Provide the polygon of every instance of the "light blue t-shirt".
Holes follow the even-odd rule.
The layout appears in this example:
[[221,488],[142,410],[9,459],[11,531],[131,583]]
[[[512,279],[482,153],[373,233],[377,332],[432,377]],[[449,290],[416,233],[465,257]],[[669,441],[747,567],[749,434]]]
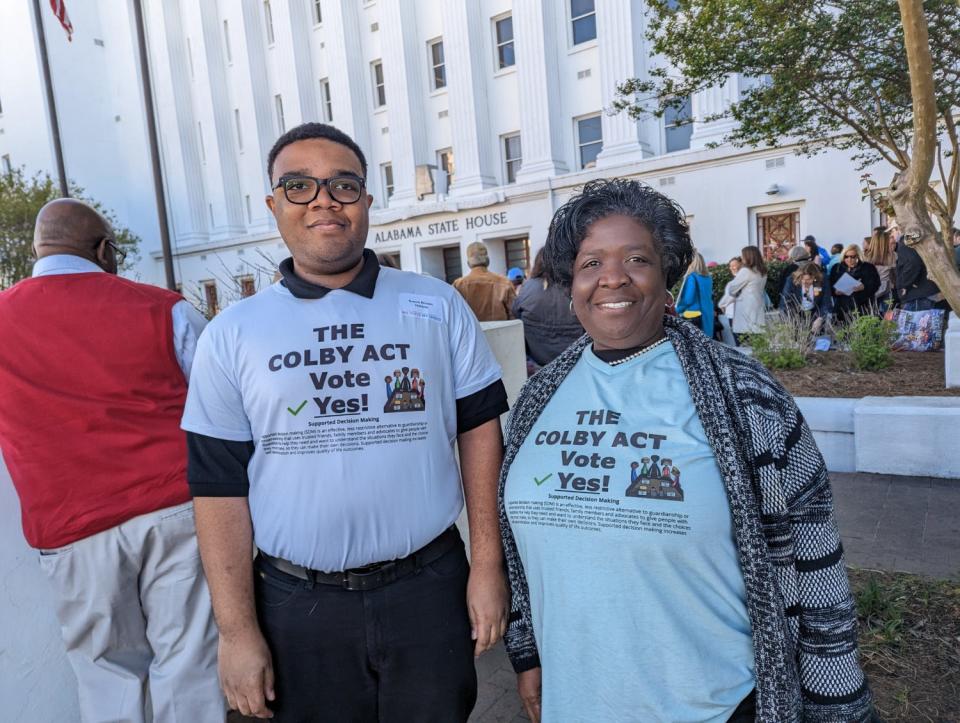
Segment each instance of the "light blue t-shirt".
[[319,299],[298,299],[279,283],[226,309],[208,325],[199,342],[181,428],[220,439],[255,442],[255,450],[248,467],[250,508],[256,545],[266,553],[321,571],[339,571],[406,556],[429,542],[456,521],[463,505],[459,471],[453,449],[457,434],[456,401],[500,380],[501,371],[472,312],[458,292],[440,280],[381,267],[372,299],[340,288]]
[[512,464],[506,484],[505,504],[529,585],[534,631],[542,665],[543,721],[725,721],[754,687],[753,649],[745,593],[724,485],[673,347],[666,343],[634,360],[615,366],[604,363],[588,348],[543,411]]

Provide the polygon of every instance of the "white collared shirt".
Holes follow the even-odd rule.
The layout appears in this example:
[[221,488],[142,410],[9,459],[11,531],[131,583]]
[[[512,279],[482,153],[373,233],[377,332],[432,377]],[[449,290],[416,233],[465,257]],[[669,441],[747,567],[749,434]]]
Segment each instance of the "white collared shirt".
[[[208,322],[188,301],[184,300],[175,304],[172,309],[173,337],[176,357],[188,383],[198,338]],[[87,273],[105,273],[103,269],[87,259],[69,254],[56,254],[39,259],[34,264],[32,276],[38,277],[62,274]]]

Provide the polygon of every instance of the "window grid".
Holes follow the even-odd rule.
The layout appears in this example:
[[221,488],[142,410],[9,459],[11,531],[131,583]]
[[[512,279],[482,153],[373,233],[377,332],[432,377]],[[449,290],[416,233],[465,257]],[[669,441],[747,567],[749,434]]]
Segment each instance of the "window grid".
[[579,168],[584,169],[595,167],[597,157],[602,149],[602,127],[600,114],[581,119],[577,121],[579,159]]
[[455,176],[455,162],[453,152],[451,148],[447,148],[437,152],[438,160],[438,166],[447,173],[447,179],[448,189],[453,184]]
[[275,97],[275,108],[279,135],[285,132],[285,121],[283,108],[282,95],[278,93]]
[[508,16],[494,20],[497,55],[497,69],[500,70],[515,65],[515,58],[514,37],[512,21],[512,15],[506,15]]
[[264,0],[263,5],[265,28],[267,41],[268,45],[272,45],[275,43],[275,39],[273,22],[271,4],[270,0]]
[[507,269],[517,267],[524,270],[525,276],[530,266],[529,238],[516,238],[514,239],[508,239],[504,241],[504,246]]
[[320,81],[321,97],[323,105],[324,115],[324,121],[327,123],[333,123],[333,110],[331,93],[329,79],[323,79]]
[[237,281],[241,298],[246,298],[252,296],[256,293],[255,281],[253,276],[246,275],[248,276],[243,276],[237,277]]
[[382,107],[386,105],[386,98],[382,62],[378,60],[373,62],[371,65],[374,88],[374,97],[375,107]]
[[508,184],[516,183],[516,179],[522,160],[522,151],[520,133],[503,136],[503,148],[505,168],[505,177]]
[[383,183],[385,196],[388,201],[391,198],[394,192],[394,183],[392,167],[392,163],[386,163],[381,165]]
[[682,150],[689,149],[693,129],[691,100],[688,95],[678,107],[668,107],[664,114],[665,149],[667,153]]
[[444,54],[443,40],[437,40],[429,43],[429,61],[432,69],[431,78],[431,86],[433,90],[438,90],[446,87],[446,80]]
[[442,251],[444,267],[445,279],[447,283],[451,283],[462,276],[462,264],[460,250],[459,246],[452,246],[450,247],[444,247]]
[[206,315],[208,319],[212,318],[219,312],[218,295],[216,281],[201,281],[204,293],[204,299],[206,310]]
[[571,0],[570,4],[573,45],[581,44],[596,39],[597,35],[596,26],[595,0]]

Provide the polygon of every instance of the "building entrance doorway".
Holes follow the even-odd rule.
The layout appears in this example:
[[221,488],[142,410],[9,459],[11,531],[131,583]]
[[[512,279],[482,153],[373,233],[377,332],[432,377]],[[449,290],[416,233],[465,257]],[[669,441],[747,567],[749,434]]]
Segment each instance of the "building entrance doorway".
[[786,260],[790,249],[799,243],[799,210],[789,210],[773,213],[757,214],[757,239],[765,261],[780,260]]

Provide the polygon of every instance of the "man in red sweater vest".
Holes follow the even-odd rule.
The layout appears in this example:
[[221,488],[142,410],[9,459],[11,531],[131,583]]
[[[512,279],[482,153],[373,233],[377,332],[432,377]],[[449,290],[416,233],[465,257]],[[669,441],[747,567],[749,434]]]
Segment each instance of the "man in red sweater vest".
[[186,480],[186,442],[179,426],[195,344],[205,320],[179,296],[166,290],[122,279],[116,275],[120,253],[106,219],[76,199],[61,199],[47,204],[38,214],[34,246],[38,258],[31,277],[0,293],[0,449],[20,499],[26,541],[39,551],[39,566],[54,588],[58,616],[69,659],[78,679],[81,714],[83,721],[145,721],[145,692],[148,685],[155,722],[223,722],[225,707],[215,669],[217,636],[196,542],[192,502]]

